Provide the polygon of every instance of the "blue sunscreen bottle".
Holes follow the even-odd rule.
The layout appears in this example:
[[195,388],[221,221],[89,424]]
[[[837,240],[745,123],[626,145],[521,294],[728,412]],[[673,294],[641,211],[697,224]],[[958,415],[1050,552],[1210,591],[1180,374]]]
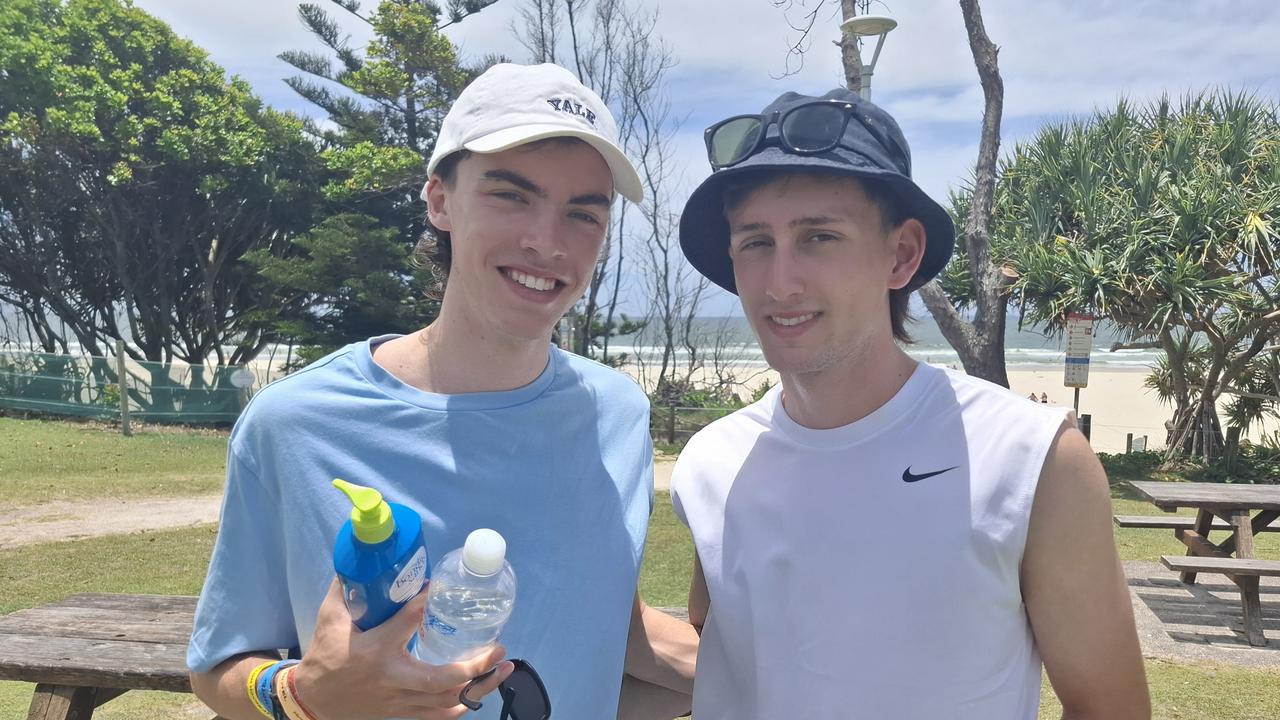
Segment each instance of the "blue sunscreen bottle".
[[[377,490],[335,479],[332,484],[345,493],[353,504],[352,516],[340,529],[334,548],[334,567],[343,589],[343,597],[354,624],[363,631],[373,628],[388,619],[421,590],[429,578],[430,569],[420,515],[405,506],[385,501]],[[416,644],[416,635],[409,643],[410,652]]]

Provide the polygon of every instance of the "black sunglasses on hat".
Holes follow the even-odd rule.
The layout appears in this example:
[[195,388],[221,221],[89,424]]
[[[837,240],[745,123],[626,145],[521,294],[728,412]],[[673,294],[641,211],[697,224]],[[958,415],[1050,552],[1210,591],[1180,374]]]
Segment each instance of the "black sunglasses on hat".
[[707,128],[704,135],[709,160],[713,170],[720,170],[738,163],[755,153],[765,141],[770,125],[778,128],[778,144],[789,152],[802,155],[822,153],[841,145],[850,120],[855,120],[885,146],[897,151],[889,159],[901,173],[910,176],[909,154],[865,117],[858,106],[846,101],[830,99],[807,102],[767,114],[750,114],[731,117]]
[[892,192],[907,217],[919,220],[927,232],[924,258],[907,289],[916,289],[940,273],[950,258],[954,244],[954,227],[948,211],[928,196],[912,179],[909,147],[896,122],[884,110],[846,89],[835,89],[820,97],[785,92],[759,114],[734,116],[710,126],[704,135],[713,172],[691,193],[680,218],[680,242],[687,259],[700,273],[729,292],[737,293],[728,247],[729,229],[724,207],[724,191],[734,183],[750,178],[793,172],[811,172],[848,176],[882,185]]
[[[524,660],[512,659],[515,669],[499,686],[498,691],[503,700],[500,716],[500,720],[548,720],[551,716],[551,703],[544,684],[532,666]],[[492,675],[496,671],[496,667],[469,681],[459,694],[459,702],[474,712],[482,707],[481,702],[472,699],[467,695],[472,688]]]

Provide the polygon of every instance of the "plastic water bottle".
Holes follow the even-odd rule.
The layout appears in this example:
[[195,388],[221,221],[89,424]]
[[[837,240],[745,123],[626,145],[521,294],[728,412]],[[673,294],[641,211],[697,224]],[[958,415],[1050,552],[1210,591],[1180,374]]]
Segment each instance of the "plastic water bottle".
[[445,555],[433,570],[428,590],[428,604],[415,653],[418,658],[430,664],[439,665],[471,659],[494,646],[513,609],[517,586],[514,572],[506,559],[506,542],[498,532],[488,529],[479,529],[468,535],[464,546]]

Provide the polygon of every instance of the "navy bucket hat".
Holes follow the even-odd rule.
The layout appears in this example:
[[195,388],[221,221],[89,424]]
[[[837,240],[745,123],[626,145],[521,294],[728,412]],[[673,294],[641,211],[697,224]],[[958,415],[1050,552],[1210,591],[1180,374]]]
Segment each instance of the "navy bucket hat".
[[[742,146],[756,145],[745,158],[714,171],[689,197],[680,220],[680,243],[685,256],[695,268],[714,283],[732,293],[737,293],[732,264],[728,251],[729,229],[724,209],[724,190],[734,182],[752,175],[779,172],[813,171],[838,174],[879,182],[894,193],[905,217],[916,218],[926,229],[926,249],[920,265],[907,290],[915,290],[937,275],[946,265],[954,247],[954,229],[950,214],[912,181],[909,146],[897,124],[887,112],[852,92],[840,88],[817,97],[788,92],[776,99],[760,113],[768,122],[763,140],[752,134]],[[839,105],[850,116],[836,147],[816,153],[795,152],[782,144],[778,120],[795,107],[823,102]],[[712,145],[711,133],[721,122],[706,131],[710,153]]]

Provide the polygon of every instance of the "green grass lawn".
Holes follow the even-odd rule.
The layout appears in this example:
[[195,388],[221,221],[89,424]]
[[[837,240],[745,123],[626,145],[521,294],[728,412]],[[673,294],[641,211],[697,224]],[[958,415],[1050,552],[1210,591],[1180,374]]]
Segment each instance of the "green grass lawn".
[[[24,495],[38,501],[100,497],[159,495],[212,492],[222,487],[226,436],[209,433],[155,430],[130,438],[90,425],[0,418],[0,476],[6,485],[0,508]],[[213,526],[31,546],[0,552],[0,614],[53,601],[74,592],[92,591],[196,595],[203,579],[214,536]],[[1211,665],[1185,665],[1149,660],[1146,665],[1157,718],[1230,718],[1240,720],[1280,717],[1280,672]],[[688,533],[674,516],[668,495],[657,494],[640,584],[641,594],[651,606],[680,607],[686,603],[693,553]],[[132,692],[103,706],[94,716],[103,720],[152,720],[156,718],[208,718],[211,714],[184,694]],[[1162,554],[1182,554],[1182,547],[1169,531],[1116,529],[1121,558],[1154,561]],[[33,687],[29,683],[0,682],[0,718],[24,717]],[[1113,489],[1115,513],[1163,515],[1148,503],[1136,499],[1129,487],[1118,482]],[[1280,533],[1264,533],[1256,542],[1259,556],[1280,559]],[[1057,718],[1061,712],[1046,682],[1040,718]]]
[[221,490],[225,475],[226,433],[213,431],[155,430],[151,425],[128,439],[106,425],[0,417],[0,475],[4,488],[0,509],[59,500],[75,500],[88,498],[202,494]]
[[676,518],[668,493],[658,491],[655,495],[655,507],[651,517],[645,555],[640,578],[640,595],[647,604],[657,607],[686,607],[692,573],[694,551],[688,529]]
[[191,528],[108,536],[76,541],[24,546],[0,551],[0,614],[48,603],[78,592],[101,592],[196,595],[202,585],[216,532],[214,525]]
[[[0,614],[51,602],[73,593],[86,591],[161,594],[199,594],[215,535],[214,525],[170,531],[150,532],[30,546],[0,551]],[[104,705],[94,714],[95,720],[151,720],[177,718],[210,718],[213,714],[188,695],[160,692],[131,692]],[[25,718],[34,687],[28,683],[0,682],[0,718]]]
[[[1159,660],[1147,660],[1145,666],[1152,702],[1152,717],[1156,720],[1271,720],[1280,716],[1280,671],[1241,668],[1214,664],[1177,664]],[[1062,717],[1061,708],[1046,678],[1042,684],[1039,720],[1056,720]]]

